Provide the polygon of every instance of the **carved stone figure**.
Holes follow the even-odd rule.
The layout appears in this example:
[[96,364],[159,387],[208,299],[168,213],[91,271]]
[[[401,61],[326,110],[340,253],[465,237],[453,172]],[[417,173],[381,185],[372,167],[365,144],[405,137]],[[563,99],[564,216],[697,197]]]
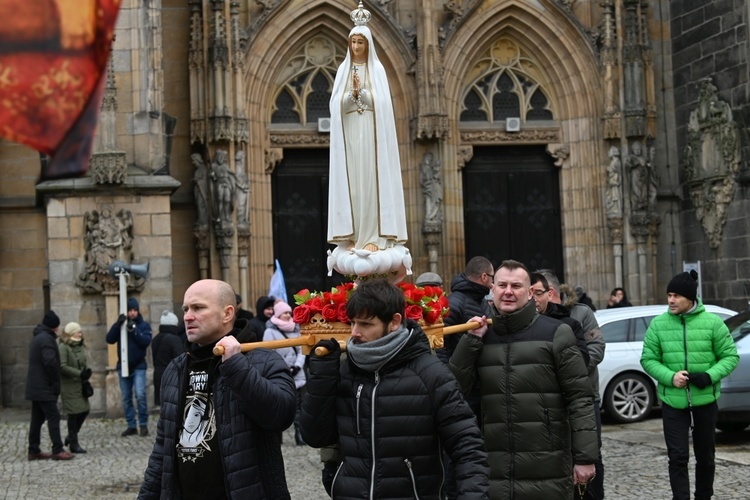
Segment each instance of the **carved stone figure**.
[[200,154],[195,153],[190,156],[195,169],[193,180],[193,188],[197,217],[196,226],[207,226],[210,218],[209,210],[208,187],[208,172],[205,164]]
[[247,225],[248,221],[249,182],[244,162],[245,158],[245,152],[242,150],[238,150],[235,156],[235,161],[237,193],[237,216],[238,224],[243,225]]
[[231,170],[227,160],[227,150],[218,149],[212,166],[211,177],[214,182],[215,213],[220,221],[225,222],[231,222],[231,218],[234,206],[234,197],[236,182],[235,173]]
[[605,196],[606,210],[608,216],[622,216],[621,179],[621,166],[620,151],[617,146],[612,146],[609,151],[610,162],[607,167],[607,188]]
[[627,164],[630,174],[631,196],[631,211],[635,212],[640,211],[646,211],[648,207],[649,193],[649,173],[647,164],[643,154],[641,143],[637,141],[632,143],[630,154],[627,159]]
[[433,153],[427,152],[424,156],[420,168],[421,176],[420,176],[422,191],[425,202],[425,215],[424,220],[425,224],[429,224],[442,223],[442,212],[443,192],[442,181],[440,173],[440,161],[434,159]]
[[656,171],[655,158],[656,151],[654,146],[652,145],[648,151],[647,169],[648,175],[648,209],[652,212],[656,210],[656,201],[658,192],[658,188],[660,181]]

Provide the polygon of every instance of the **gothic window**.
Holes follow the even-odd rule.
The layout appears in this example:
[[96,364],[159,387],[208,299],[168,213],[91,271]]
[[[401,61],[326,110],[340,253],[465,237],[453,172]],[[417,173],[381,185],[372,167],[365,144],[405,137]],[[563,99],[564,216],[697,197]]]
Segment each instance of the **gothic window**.
[[328,105],[337,68],[344,58],[346,47],[340,47],[328,38],[323,36],[317,36],[307,41],[290,59],[280,72],[276,80],[277,90],[271,111],[271,123],[304,125],[310,123],[317,123],[317,118],[329,116]]
[[505,121],[508,117],[519,117],[522,122],[554,120],[554,111],[549,91],[542,84],[547,80],[539,65],[512,40],[505,38],[501,38],[495,42],[485,54],[480,58],[464,80],[464,88],[460,118],[460,122],[483,122],[494,124]]

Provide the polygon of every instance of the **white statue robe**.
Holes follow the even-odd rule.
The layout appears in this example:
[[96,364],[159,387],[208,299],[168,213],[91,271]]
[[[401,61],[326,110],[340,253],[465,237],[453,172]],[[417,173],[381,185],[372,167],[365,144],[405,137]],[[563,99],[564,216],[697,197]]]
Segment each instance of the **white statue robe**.
[[355,27],[348,35],[360,34],[368,40],[368,64],[356,65],[361,85],[360,101],[367,106],[361,114],[351,96],[353,64],[349,50],[337,73],[330,102],[331,120],[329,196],[328,219],[328,242],[345,245],[353,242],[355,248],[361,249],[370,242],[382,249],[407,241],[405,210],[398,145],[390,91],[385,70],[377,58],[371,34],[367,27]]

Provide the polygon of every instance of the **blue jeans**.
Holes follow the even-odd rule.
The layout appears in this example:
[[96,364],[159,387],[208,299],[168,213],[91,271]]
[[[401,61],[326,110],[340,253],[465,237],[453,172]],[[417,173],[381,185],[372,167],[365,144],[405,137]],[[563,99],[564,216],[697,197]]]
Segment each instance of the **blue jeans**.
[[138,422],[141,428],[147,428],[148,418],[148,412],[146,394],[146,368],[140,368],[132,371],[129,377],[123,377],[120,370],[118,372],[119,382],[122,395],[122,402],[128,427],[136,429],[135,409],[133,403],[133,389],[135,389],[135,397],[137,401],[138,409]]

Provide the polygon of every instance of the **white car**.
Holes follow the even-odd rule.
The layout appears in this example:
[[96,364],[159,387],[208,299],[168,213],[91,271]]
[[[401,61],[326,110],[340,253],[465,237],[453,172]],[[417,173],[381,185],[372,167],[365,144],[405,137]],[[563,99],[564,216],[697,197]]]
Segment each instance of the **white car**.
[[[624,423],[638,422],[646,418],[659,402],[656,396],[656,383],[641,367],[640,360],[646,331],[652,319],[668,310],[668,305],[626,307],[598,310],[594,313],[606,342],[605,359],[598,365],[600,394],[603,409],[616,421]],[[713,305],[705,305],[706,310],[716,314],[724,320],[736,315],[736,311]],[[748,350],[750,350],[750,337],[748,337]]]

